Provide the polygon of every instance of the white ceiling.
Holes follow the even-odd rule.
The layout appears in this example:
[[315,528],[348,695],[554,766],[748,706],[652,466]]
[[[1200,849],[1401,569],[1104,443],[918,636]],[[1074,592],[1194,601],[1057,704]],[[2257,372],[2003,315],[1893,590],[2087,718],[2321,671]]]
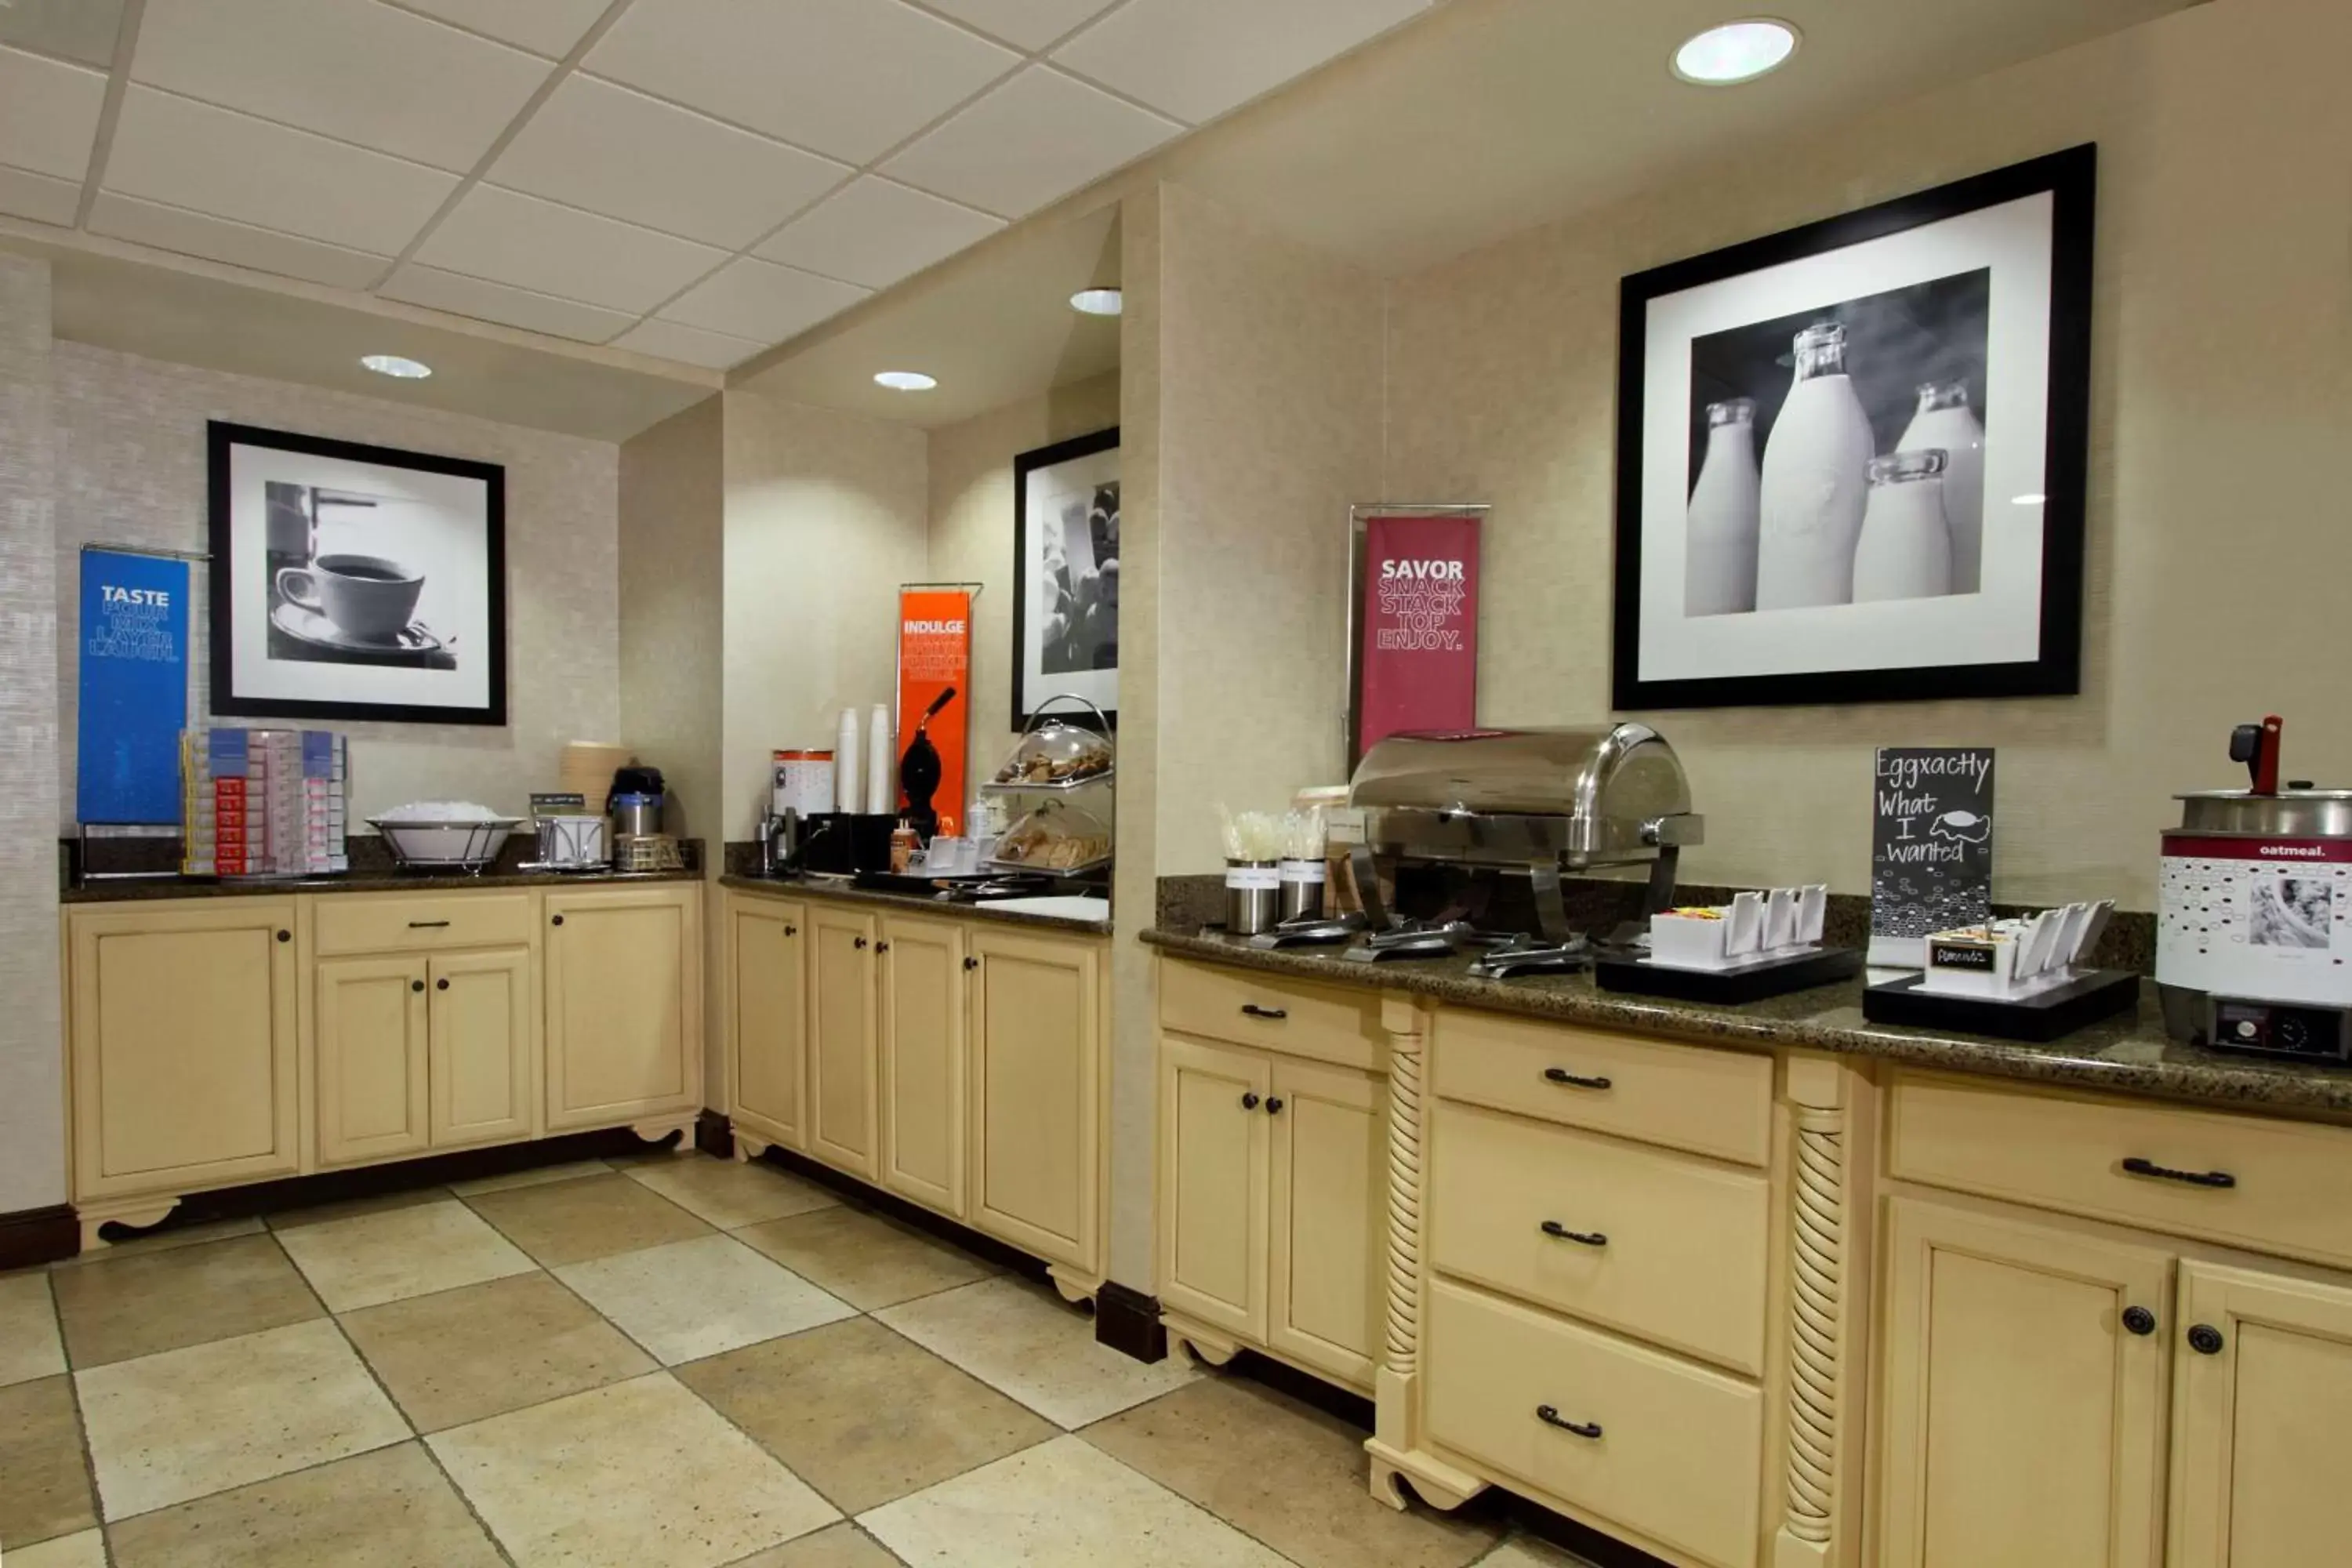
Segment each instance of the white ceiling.
[[533,331],[714,367],[730,365],[812,326],[1430,8],[1426,0],[0,0],[0,214]]

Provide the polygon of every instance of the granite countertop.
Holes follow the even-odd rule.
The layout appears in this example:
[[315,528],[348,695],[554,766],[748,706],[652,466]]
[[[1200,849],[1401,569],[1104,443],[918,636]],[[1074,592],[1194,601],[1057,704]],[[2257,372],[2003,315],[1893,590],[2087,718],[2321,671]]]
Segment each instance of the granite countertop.
[[996,907],[988,904],[952,900],[940,897],[858,889],[845,883],[730,874],[719,879],[724,887],[751,893],[782,897],[811,898],[889,909],[899,909],[933,916],[948,916],[1099,935],[1109,935],[1113,923],[1108,920],[1091,921]]
[[651,872],[532,872],[490,869],[480,875],[415,872],[387,868],[284,879],[230,879],[172,877],[149,879],[73,883],[60,889],[60,903],[76,904],[212,898],[386,892],[455,891],[492,889],[555,888],[651,882],[701,881],[699,869]]
[[1489,980],[1471,976],[1466,957],[1356,963],[1340,960],[1338,947],[1265,952],[1219,931],[1152,929],[1140,940],[1168,953],[1308,980],[1407,993],[1460,1005],[1560,1021],[1758,1047],[1796,1047],[1894,1060],[1911,1066],[2207,1104],[2234,1105],[2309,1116],[2352,1115],[2352,1068],[2220,1054],[2172,1041],[2158,1016],[2153,982],[2144,983],[2138,1016],[2112,1018],[2043,1045],[1870,1023],[1862,1016],[1860,978],[1735,1008],[1601,991],[1589,973]]

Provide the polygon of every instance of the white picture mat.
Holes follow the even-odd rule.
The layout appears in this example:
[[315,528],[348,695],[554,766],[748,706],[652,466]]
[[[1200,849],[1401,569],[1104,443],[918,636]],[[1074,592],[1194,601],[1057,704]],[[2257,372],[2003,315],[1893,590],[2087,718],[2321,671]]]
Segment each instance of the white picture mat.
[[1090,505],[1095,488],[1119,480],[1119,451],[1115,447],[1029,471],[1024,500],[1021,584],[1027,600],[1022,607],[1023,645],[1021,650],[1023,710],[1029,713],[1048,698],[1066,693],[1087,700],[1108,713],[1117,708],[1118,675],[1117,669],[1045,673],[1043,649],[1045,618],[1037,599],[1041,585],[1049,576],[1043,546],[1049,531],[1061,531],[1063,505],[1076,498]]
[[[226,576],[230,595],[235,697],[263,700],[483,709],[488,706],[493,654],[488,601],[488,482],[481,479],[239,443],[231,446],[229,463],[230,559],[213,567]],[[347,538],[328,528],[318,542],[320,554],[363,553],[395,560],[425,578],[414,616],[447,644],[457,667],[446,670],[326,661],[270,660],[268,654],[266,484],[273,481],[359,492],[383,502],[370,525],[352,524]]]
[[[2033,661],[2041,653],[2042,506],[2011,500],[2044,492],[2054,197],[2048,192],[1655,299],[1647,303],[1643,420],[1640,679],[1649,681]],[[1691,343],[1695,338],[1981,268],[1991,270],[1988,331],[1982,589],[1974,595],[1700,616],[1685,615],[1685,556],[1690,468]]]

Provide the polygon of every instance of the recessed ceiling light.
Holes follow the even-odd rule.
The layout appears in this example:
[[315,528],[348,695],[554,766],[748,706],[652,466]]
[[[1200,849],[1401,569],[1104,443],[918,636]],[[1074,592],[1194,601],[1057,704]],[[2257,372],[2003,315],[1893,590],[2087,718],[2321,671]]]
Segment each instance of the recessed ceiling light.
[[431,367],[416,360],[393,354],[370,354],[362,357],[360,363],[369,371],[400,379],[423,379],[434,374]]
[[1782,65],[1796,50],[1800,37],[1793,25],[1773,19],[1757,18],[1733,22],[1707,29],[1685,42],[1675,53],[1672,72],[1682,80],[1703,85],[1731,85],[1756,79]]
[[935,378],[923,373],[906,371],[884,371],[876,374],[873,379],[882,386],[894,390],[911,392],[926,391],[935,388],[938,384]]
[[2025,493],[2011,498],[2011,504],[2021,506],[2038,506],[2045,503],[2046,496],[2042,493]]
[[1118,317],[1123,312],[1123,293],[1118,288],[1091,288],[1076,292],[1070,299],[1071,307],[1081,313],[1096,316]]

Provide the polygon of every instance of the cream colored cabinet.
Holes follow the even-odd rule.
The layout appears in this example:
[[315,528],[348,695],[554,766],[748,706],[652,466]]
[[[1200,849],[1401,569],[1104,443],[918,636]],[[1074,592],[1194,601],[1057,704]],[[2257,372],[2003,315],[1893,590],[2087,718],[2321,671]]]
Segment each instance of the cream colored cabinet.
[[2343,1559],[2352,1542],[2352,1488],[2346,1487],[2341,1461],[2352,1448],[2352,1284],[2331,1284],[2191,1260],[2182,1264],[2177,1323],[2170,1336],[2175,1369],[2170,1505],[2170,1568],[2298,1568]]
[[[1104,1039],[1102,943],[1080,938],[1052,937],[980,923],[970,931],[971,1104],[971,1224],[1016,1247],[1090,1278],[1102,1271]],[[1066,1291],[1083,1281],[1063,1280]]]
[[881,1003],[878,1064],[880,1180],[882,1186],[960,1220],[966,1215],[966,940],[963,927],[950,922],[891,915],[882,919],[877,943]]
[[532,1136],[534,1010],[531,994],[532,954],[525,947],[434,955],[426,963],[431,1145],[439,1149],[521,1140]]
[[318,1158],[322,1164],[342,1164],[420,1152],[430,1146],[431,1139],[428,963],[421,954],[323,959],[314,979]]
[[2162,1560],[2165,1397],[2171,1352],[2172,1257],[2166,1251],[2058,1223],[1898,1196],[1886,1202],[1884,1413],[1878,1445],[1879,1562],[1886,1568],[1979,1568],[1991,1563],[2063,1563],[2072,1568],[2153,1568]]
[[1164,1306],[1208,1326],[1260,1343],[1265,1340],[1270,1213],[1266,1189],[1272,1133],[1263,1103],[1273,1093],[1271,1059],[1263,1053],[1167,1035],[1160,1046],[1160,1296]]
[[546,1125],[550,1131],[696,1114],[701,1103],[700,886],[696,884],[660,883],[548,893],[544,900]]
[[878,923],[873,916],[836,907],[814,906],[809,914],[808,1005],[808,1152],[827,1163],[869,1181],[877,1174],[878,1029],[877,981]]
[[724,960],[729,979],[726,999],[726,1049],[731,1085],[730,1115],[739,1129],[763,1141],[800,1151],[807,1145],[803,1107],[808,993],[804,965],[808,917],[804,905],[763,898],[730,896],[726,903]]
[[1383,1080],[1368,1072],[1278,1058],[1272,1062],[1268,1110],[1271,1167],[1266,1343],[1305,1365],[1360,1385],[1372,1382],[1384,1261],[1386,1151]]
[[72,908],[67,917],[74,1194],[89,1232],[125,1204],[109,1202],[130,1194],[184,1192],[292,1173],[298,1169],[298,992],[292,900],[236,897],[174,903]]

